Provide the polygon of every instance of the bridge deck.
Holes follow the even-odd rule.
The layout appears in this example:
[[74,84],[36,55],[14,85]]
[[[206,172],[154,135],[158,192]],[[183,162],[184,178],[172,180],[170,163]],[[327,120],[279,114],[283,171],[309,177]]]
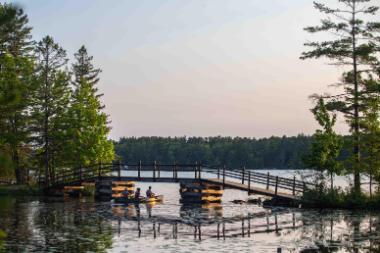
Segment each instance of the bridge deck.
[[[241,190],[246,191],[260,195],[262,195],[272,197],[276,197],[289,200],[298,200],[299,198],[298,196],[294,196],[294,195],[281,192],[277,192],[277,195],[274,190],[256,187],[252,187],[252,186],[248,187],[248,185],[239,183],[237,182],[227,181],[227,179],[224,183],[225,186],[229,188]],[[221,179],[202,179],[203,182],[207,182],[215,184],[223,185],[223,180]]]

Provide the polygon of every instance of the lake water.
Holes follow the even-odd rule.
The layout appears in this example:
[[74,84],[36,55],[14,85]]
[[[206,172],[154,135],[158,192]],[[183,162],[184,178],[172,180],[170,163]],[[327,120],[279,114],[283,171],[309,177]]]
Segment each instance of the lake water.
[[[341,252],[380,252],[380,212],[323,211],[280,208],[267,209],[253,204],[232,204],[233,199],[248,199],[247,193],[225,189],[222,204],[191,206],[184,206],[179,203],[179,184],[152,183],[154,192],[165,195],[164,204],[148,205],[113,206],[110,202],[97,202],[90,198],[75,199],[63,198],[26,198],[0,197],[0,252],[154,252],[280,252]],[[148,187],[148,183],[137,183],[144,190]]]

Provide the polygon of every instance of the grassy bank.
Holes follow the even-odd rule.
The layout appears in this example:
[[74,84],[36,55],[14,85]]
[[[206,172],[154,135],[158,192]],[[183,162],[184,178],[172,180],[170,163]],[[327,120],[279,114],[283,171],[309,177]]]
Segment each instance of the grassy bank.
[[380,210],[380,193],[373,194],[372,198],[370,195],[362,194],[355,194],[351,192],[346,192],[339,189],[329,190],[320,190],[309,190],[305,192],[302,198],[302,203],[303,207],[308,208],[318,208],[341,209],[359,209]]
[[21,196],[36,196],[43,195],[42,191],[37,187],[39,186],[21,185],[0,185],[0,195],[9,195],[16,196],[14,195]]

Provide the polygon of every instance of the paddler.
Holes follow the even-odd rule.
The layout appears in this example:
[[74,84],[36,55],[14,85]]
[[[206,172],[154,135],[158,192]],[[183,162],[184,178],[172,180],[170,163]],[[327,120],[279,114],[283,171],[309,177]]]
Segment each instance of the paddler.
[[140,197],[141,189],[139,188],[138,187],[135,193],[135,199],[139,199]]
[[125,190],[122,192],[122,196],[127,199],[129,198],[129,191],[128,190]]
[[152,192],[152,188],[150,185],[148,189],[146,192],[147,199],[148,198],[152,198],[156,195]]

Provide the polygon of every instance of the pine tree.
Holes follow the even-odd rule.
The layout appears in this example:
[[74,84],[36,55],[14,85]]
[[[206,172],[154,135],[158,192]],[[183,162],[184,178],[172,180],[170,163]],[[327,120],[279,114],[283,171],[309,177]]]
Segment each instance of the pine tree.
[[329,32],[335,35],[335,39],[328,41],[304,43],[313,50],[302,53],[301,59],[316,58],[325,57],[330,60],[337,66],[349,66],[349,71],[343,75],[343,83],[345,93],[341,95],[330,97],[332,100],[328,107],[335,110],[343,113],[348,119],[354,139],[354,145],[353,149],[354,157],[354,165],[353,169],[354,179],[354,191],[359,194],[361,190],[360,175],[360,132],[359,121],[361,112],[360,99],[361,92],[360,87],[360,81],[364,75],[379,65],[376,55],[378,51],[378,45],[379,39],[378,34],[380,26],[380,22],[365,21],[361,19],[361,16],[369,15],[374,16],[380,7],[367,5],[372,0],[338,0],[339,4],[344,6],[341,8],[331,8],[321,3],[314,2],[315,8],[322,13],[326,14],[328,18],[322,20],[320,26],[308,27],[304,29],[310,33],[325,32]]
[[29,113],[31,97],[35,84],[33,76],[34,70],[34,64],[33,60],[30,56],[32,48],[31,33],[31,28],[27,25],[28,19],[21,9],[16,7],[11,4],[0,4],[0,112],[0,152],[3,160],[9,161],[7,167],[14,167],[16,179],[18,183],[25,183],[27,175],[28,157],[31,150],[30,145],[30,138],[31,132],[29,127],[30,117]]
[[312,110],[315,118],[318,122],[323,128],[323,130],[317,130],[313,137],[313,141],[311,147],[310,152],[305,159],[305,163],[312,169],[317,170],[321,172],[326,172],[330,175],[331,191],[332,191],[334,187],[333,182],[333,175],[339,175],[342,171],[341,163],[338,160],[339,155],[342,147],[342,142],[340,137],[334,132],[333,128],[336,122],[336,114],[330,114],[326,107],[325,103],[323,99],[319,99],[318,104]]
[[68,73],[64,68],[67,62],[66,51],[55,42],[52,37],[46,35],[38,44],[36,48],[38,81],[39,85],[34,98],[33,116],[36,135],[35,139],[42,152],[40,160],[45,170],[45,183],[47,184],[54,179],[55,169],[62,159],[62,154],[61,150],[65,148],[65,140],[61,136],[65,134],[66,130],[66,126],[61,123],[67,112],[69,105],[71,93],[70,84],[70,77]]
[[100,69],[94,68],[92,61],[93,57],[88,55],[86,48],[83,45],[75,55],[76,62],[72,65],[74,76],[74,81],[73,83],[75,88],[70,109],[69,108],[68,118],[71,123],[70,134],[71,147],[69,152],[71,152],[70,156],[75,157],[77,162],[76,166],[94,164],[100,162],[111,162],[114,157],[114,152],[113,143],[107,139],[110,129],[108,126],[108,116],[101,110],[105,107],[100,102],[101,95],[96,93],[98,90],[96,86],[99,80],[98,74],[100,73]]

